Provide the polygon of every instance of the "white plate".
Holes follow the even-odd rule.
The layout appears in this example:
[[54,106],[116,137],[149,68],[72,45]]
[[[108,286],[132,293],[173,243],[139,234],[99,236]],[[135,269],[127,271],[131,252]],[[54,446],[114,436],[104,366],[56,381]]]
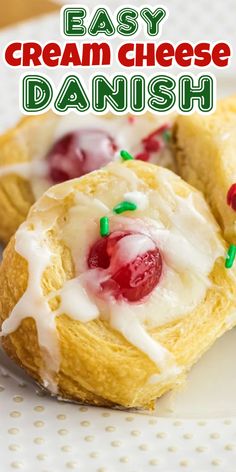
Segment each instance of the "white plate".
[[[236,329],[220,339],[192,370],[185,387],[175,394],[168,394],[158,402],[156,416],[127,412],[85,407],[56,401],[36,392],[35,385],[0,352],[0,472],[12,472],[16,469],[26,472],[62,472],[73,469],[77,472],[141,472],[145,471],[175,472],[179,471],[202,472],[218,471],[223,472],[236,472],[236,378],[235,373]],[[235,24],[236,0],[214,1],[209,16],[204,13],[209,7],[209,1],[187,2],[183,0],[172,0],[169,19],[162,38],[177,42],[185,38],[193,41],[229,39],[233,44],[236,35]],[[0,64],[1,81],[0,124],[1,131],[15,123],[19,116],[18,107],[18,92],[20,71],[12,70]],[[44,42],[49,39],[59,39],[58,17],[52,15],[6,30],[0,36],[1,51],[7,42],[18,39],[32,39]],[[232,67],[218,77],[218,91],[221,95],[235,91],[234,72]],[[60,76],[59,71],[54,71],[49,73],[57,82]],[[109,0],[109,6],[127,3]],[[136,5],[146,3],[138,0]],[[171,2],[161,1],[165,6]],[[147,4],[156,4],[151,1]]]

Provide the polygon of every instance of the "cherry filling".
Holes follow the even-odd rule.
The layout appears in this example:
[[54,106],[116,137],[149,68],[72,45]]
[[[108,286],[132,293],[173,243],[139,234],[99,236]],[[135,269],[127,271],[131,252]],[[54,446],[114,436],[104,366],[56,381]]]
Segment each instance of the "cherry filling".
[[234,183],[229,189],[227,195],[227,203],[235,212],[236,210],[236,184]]
[[148,161],[150,160],[152,152],[153,153],[157,153],[161,151],[164,147],[164,133],[169,130],[169,126],[166,124],[164,124],[149,134],[149,135],[142,139],[142,145],[143,151],[136,155],[135,157],[137,160]]
[[111,291],[116,298],[120,298],[121,296],[131,302],[135,302],[139,301],[151,293],[158,283],[160,279],[162,271],[162,259],[160,251],[157,247],[144,253],[139,255],[133,260],[129,262],[116,265],[116,261],[117,243],[122,239],[132,234],[131,232],[113,232],[108,237],[97,240],[91,249],[88,258],[88,265],[90,269],[100,268],[105,269],[109,269],[110,277],[107,281],[102,284],[102,289]]
[[97,169],[98,169],[107,164],[112,160],[117,150],[117,147],[112,137],[102,130],[90,129],[84,129],[67,134],[56,142],[51,149],[46,157],[49,163],[49,173],[51,180],[55,183],[59,183],[74,178],[79,177]]

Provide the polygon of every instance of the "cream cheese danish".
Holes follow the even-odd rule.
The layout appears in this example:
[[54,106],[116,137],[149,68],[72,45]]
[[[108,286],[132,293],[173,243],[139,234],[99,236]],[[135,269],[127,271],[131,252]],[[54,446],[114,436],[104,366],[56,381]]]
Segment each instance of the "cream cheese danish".
[[78,116],[74,113],[62,116],[51,113],[23,119],[15,128],[4,135],[0,139],[0,240],[6,243],[19,225],[25,218],[32,203],[44,193],[51,185],[79,177],[102,167],[115,160],[120,149],[126,149],[138,159],[173,168],[174,164],[170,147],[170,137],[171,117],[158,117],[154,115],[147,114],[136,116],[129,115],[117,116],[112,114],[99,116],[90,114]]
[[124,162],[118,160],[99,170],[51,188],[34,204],[26,220],[19,228],[6,249],[0,270],[1,336],[4,350],[54,395],[89,404],[126,407],[153,408],[155,399],[184,381],[187,371],[221,334],[231,327],[227,321],[236,307],[235,269],[226,270],[225,265],[226,248],[219,229],[202,195],[169,170],[131,159]]

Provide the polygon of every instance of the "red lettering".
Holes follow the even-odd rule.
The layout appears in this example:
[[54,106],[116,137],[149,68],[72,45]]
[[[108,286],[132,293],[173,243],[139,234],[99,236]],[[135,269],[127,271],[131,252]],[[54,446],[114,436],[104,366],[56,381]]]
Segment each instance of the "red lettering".
[[59,62],[59,59],[61,55],[61,50],[60,46],[56,43],[48,43],[44,48],[42,53],[42,57],[45,64],[46,65],[50,67],[54,67],[58,66]]
[[219,67],[224,67],[228,65],[230,56],[231,56],[231,51],[229,45],[225,43],[218,43],[213,47],[212,54],[212,59],[215,65]]
[[157,47],[156,54],[156,58],[158,62],[159,65],[163,67],[168,67],[172,65],[174,54],[175,56],[174,46],[173,48],[172,44],[165,42],[167,43],[162,43]]
[[182,67],[187,67],[191,65],[192,61],[193,52],[193,48],[190,43],[185,42],[180,44],[176,47],[175,57],[177,64]]
[[135,48],[136,50],[136,58],[135,63],[136,67],[143,67],[145,62],[146,67],[147,66],[154,66],[155,64],[155,44],[151,43],[137,43]]
[[128,43],[127,44],[123,44],[119,49],[118,54],[118,59],[120,64],[126,67],[131,67],[135,65],[135,61],[133,57],[131,58],[127,57],[128,53],[133,52],[134,50],[134,44]]
[[41,65],[41,61],[39,59],[42,53],[42,48],[38,43],[32,42],[28,42],[30,43],[25,43],[23,46],[23,60],[22,65],[26,67],[33,66],[39,66]]
[[81,65],[81,62],[77,47],[76,43],[70,43],[66,44],[62,57],[60,65],[63,66],[67,66],[70,64],[74,65],[72,66],[77,66]]
[[211,53],[209,52],[210,48],[210,44],[208,43],[200,43],[195,46],[194,53],[196,57],[195,58],[194,65],[202,67],[208,66],[210,64],[211,60]]
[[111,55],[110,46],[106,43],[96,44],[98,43],[85,43],[82,50],[82,65],[84,66],[97,65],[110,65],[111,61]]
[[21,64],[21,57],[15,57],[15,53],[18,52],[20,52],[22,47],[22,43],[18,42],[10,44],[6,49],[5,54],[5,59],[7,63],[11,66],[20,66]]

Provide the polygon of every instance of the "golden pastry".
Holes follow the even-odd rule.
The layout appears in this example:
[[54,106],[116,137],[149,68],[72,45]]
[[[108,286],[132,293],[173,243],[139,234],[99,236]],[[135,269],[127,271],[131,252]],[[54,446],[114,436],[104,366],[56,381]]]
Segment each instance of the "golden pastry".
[[33,202],[48,188],[53,184],[83,175],[105,165],[116,158],[117,150],[123,148],[134,154],[138,159],[146,160],[168,166],[173,166],[172,154],[167,143],[170,124],[170,118],[162,118],[149,114],[137,116],[127,115],[123,116],[109,115],[104,116],[86,115],[79,116],[73,113],[60,117],[52,113],[48,113],[40,116],[24,118],[16,127],[0,138],[0,240],[7,242],[19,225],[25,218]]
[[187,181],[203,192],[212,208],[214,215],[223,229],[225,238],[232,243],[236,243],[236,217],[235,213],[236,207],[236,186],[232,187],[236,182],[236,95],[219,101],[216,112],[210,115],[205,116],[197,114],[180,116],[176,118],[175,134],[176,156],[180,175]]
[[225,269],[225,245],[219,229],[202,195],[169,170],[135,160],[112,163],[100,170],[53,187],[46,192],[32,208],[25,223],[22,224],[6,248],[0,270],[1,332],[3,346],[8,355],[54,395],[88,404],[140,408],[153,408],[157,398],[183,381],[188,370],[211,345],[214,341],[235,323],[236,294],[235,269]]

